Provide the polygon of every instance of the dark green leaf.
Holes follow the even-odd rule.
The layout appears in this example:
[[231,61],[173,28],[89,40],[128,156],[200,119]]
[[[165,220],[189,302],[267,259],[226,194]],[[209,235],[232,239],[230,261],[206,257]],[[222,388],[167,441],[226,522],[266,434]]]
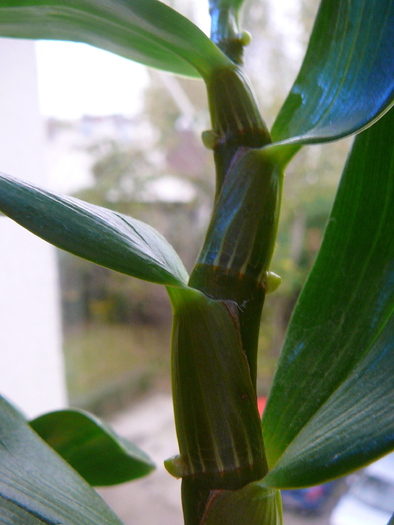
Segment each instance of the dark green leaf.
[[68,525],[122,525],[122,523],[87,483],[46,444],[42,441],[15,409],[0,396],[0,524],[9,525],[53,525],[57,524]]
[[72,0],[0,0],[0,35],[21,38],[68,40],[87,43],[149,66],[188,76],[203,76],[216,67],[231,63],[200,29],[187,19],[163,3],[157,0]]
[[98,206],[92,205],[74,198],[53,194],[31,185],[0,174],[0,210],[14,220],[43,239],[64,250],[111,269],[145,280],[166,285],[182,286],[189,278],[181,261],[169,243],[155,230],[143,222]]
[[263,429],[269,464],[273,468],[266,481],[273,486],[290,487],[320,483],[360,467],[394,448],[394,204],[394,152],[391,139],[394,127],[394,109],[376,124],[357,137],[345,169],[320,252],[293,314],[263,420]]
[[393,416],[394,388],[394,315],[390,320],[359,364],[292,441],[266,480],[267,484],[284,488],[318,484],[338,476],[344,475],[370,462],[380,455],[394,448],[394,420]]
[[118,484],[138,478],[146,475],[154,469],[154,465],[148,456],[132,443],[118,436],[103,422],[97,417],[78,410],[63,410],[46,414],[30,422],[31,427],[92,486],[102,486]]
[[393,104],[394,94],[393,74],[394,70],[394,2],[387,0],[374,1],[366,0],[322,0],[303,65],[292,89],[272,128],[272,137],[274,141],[284,141],[289,145],[276,153],[288,160],[302,144],[323,142],[340,138],[361,130],[372,123]]

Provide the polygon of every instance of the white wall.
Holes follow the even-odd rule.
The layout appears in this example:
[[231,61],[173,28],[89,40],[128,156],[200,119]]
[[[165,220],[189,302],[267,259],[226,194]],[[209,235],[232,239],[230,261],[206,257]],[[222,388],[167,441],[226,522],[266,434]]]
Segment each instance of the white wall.
[[[54,248],[2,215],[0,223],[0,393],[16,404],[28,415],[32,417],[40,413],[64,406],[66,401],[61,343],[60,313]],[[39,112],[34,42],[0,38],[0,171],[44,186],[47,179],[44,144],[43,125]]]

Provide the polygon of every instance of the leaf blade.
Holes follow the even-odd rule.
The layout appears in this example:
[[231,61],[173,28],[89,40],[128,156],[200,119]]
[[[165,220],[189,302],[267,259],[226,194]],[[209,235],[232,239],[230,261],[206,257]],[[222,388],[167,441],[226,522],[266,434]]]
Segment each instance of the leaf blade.
[[394,87],[392,79],[392,73],[394,69],[394,50],[392,44],[394,36],[394,4],[389,0],[379,2],[336,0],[322,0],[303,64],[296,80],[272,128],[272,137],[275,142],[281,142],[285,150],[276,154],[286,156],[286,162],[299,148],[301,144],[316,143],[335,140],[364,129],[386,112],[392,106],[394,98]]
[[228,59],[221,52],[197,26],[171,8],[157,0],[126,0],[104,0],[97,2],[90,0],[67,0],[67,2],[58,0],[0,0],[0,35],[5,36],[22,38],[68,40],[87,43],[141,63],[145,65],[188,76],[197,77],[211,71],[213,67],[229,63]]
[[[288,447],[265,481],[268,485],[292,488],[308,485],[316,485],[346,474],[370,463],[394,448],[394,426],[392,413],[394,382],[394,345],[393,341],[394,325],[394,314],[383,330],[372,349],[333,394]],[[349,437],[349,427],[353,429],[351,439]],[[337,443],[342,442],[341,448]],[[363,382],[362,389],[359,382]]]
[[[368,359],[383,357],[385,347],[394,363],[393,327],[394,305],[394,247],[391,241],[394,228],[394,152],[388,138],[394,127],[394,111],[392,110],[371,128],[357,137],[345,169],[320,252],[293,314],[263,420],[263,430],[269,463],[274,469],[266,480],[275,484],[279,477],[275,469],[286,471],[289,478],[295,480],[294,465],[305,466],[307,452],[295,460],[294,453],[300,454],[301,446],[313,453],[312,432],[316,432],[316,422],[327,427],[327,421],[335,428],[339,401],[346,405],[346,396],[336,400],[342,384],[346,385],[354,397],[354,403],[361,402],[352,378],[356,372],[366,374]],[[315,471],[310,477],[321,482],[341,474],[346,463],[354,470],[394,447],[394,417],[391,413],[388,421],[389,427],[380,426],[366,451],[359,450],[359,456],[349,462],[343,449],[354,450],[354,435],[365,431],[365,420],[353,419],[353,426],[349,425],[347,434],[342,433],[340,442],[328,441],[329,433],[321,452],[338,456],[336,464],[321,470],[321,479]],[[378,373],[375,379],[365,375],[364,384],[374,384],[387,404],[394,404],[394,389],[386,391]],[[380,372],[392,384],[389,365]],[[375,418],[372,405],[366,413]],[[384,412],[379,413],[381,418],[386,418]],[[291,475],[290,462],[294,467]]]
[[[39,438],[22,417],[4,398],[0,397],[0,414],[1,430],[0,453],[0,523],[23,523],[27,525],[35,525],[61,523],[68,525],[122,525],[122,523],[90,486]],[[1,520],[9,517],[12,521]]]
[[31,427],[92,486],[106,486],[113,485],[139,478],[148,474],[155,468],[151,459],[134,444],[118,436],[102,421],[97,417],[80,410],[62,410],[43,415],[30,422]]
[[145,280],[169,286],[184,286],[188,279],[187,273],[177,254],[171,246],[155,229],[140,221],[98,206],[92,205],[78,199],[54,194],[0,173],[0,210],[18,223],[45,240],[62,249],[110,269]]

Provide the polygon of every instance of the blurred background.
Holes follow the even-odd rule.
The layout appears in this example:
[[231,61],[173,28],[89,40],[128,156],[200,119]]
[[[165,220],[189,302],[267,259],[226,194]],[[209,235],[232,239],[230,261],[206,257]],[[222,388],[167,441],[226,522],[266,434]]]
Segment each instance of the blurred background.
[[[210,127],[204,82],[185,79],[147,69],[120,58],[88,47],[75,44],[39,42],[37,48],[40,107],[44,116],[46,159],[50,187],[132,216],[149,223],[161,232],[177,250],[189,271],[193,267],[210,217],[214,185],[212,154],[201,145],[201,132]],[[101,412],[125,405],[137,395],[156,389],[169,391],[169,357],[168,346],[171,318],[169,303],[163,288],[126,277],[59,251],[58,266],[68,397],[72,404]],[[286,326],[295,301],[318,250],[349,144],[341,142],[334,145],[306,147],[291,164],[287,173],[277,248],[271,268],[284,279],[278,292],[267,298],[260,342],[259,396],[267,395]],[[297,0],[281,3],[260,1],[248,2],[242,25],[253,34],[252,44],[245,50],[246,62],[264,118],[271,125],[292,84],[301,62],[318,4],[316,0]],[[209,21],[204,3],[175,0],[170,4],[208,31]]]
[[[210,125],[203,82],[178,78],[146,68],[85,45],[59,42],[34,42],[0,39],[0,62],[5,80],[0,87],[1,136],[0,171],[132,216],[151,224],[171,242],[190,271],[199,251],[210,216],[214,187],[213,155],[202,146],[200,135]],[[30,416],[67,405],[84,408],[112,421],[119,432],[133,439],[159,462],[158,471],[145,480],[102,492],[126,523],[181,523],[179,483],[168,476],[161,467],[163,460],[177,452],[172,416],[169,356],[171,324],[171,308],[164,288],[121,275],[55,249],[27,233],[7,219],[0,216],[0,233],[3,250],[0,262],[0,314],[2,333],[0,383],[2,392]],[[291,311],[317,253],[350,143],[347,139],[335,144],[304,148],[290,164],[286,176],[278,241],[271,270],[283,277],[280,288],[266,299],[259,346],[258,396],[267,396]],[[301,63],[318,5],[318,0],[248,0],[242,26],[252,33],[252,42],[245,52],[246,64],[265,120],[270,128],[294,80]],[[347,485],[343,482],[293,496],[285,506],[307,514],[286,513],[285,524],[329,524],[331,510]],[[209,32],[209,20],[205,3],[176,0],[167,2]]]

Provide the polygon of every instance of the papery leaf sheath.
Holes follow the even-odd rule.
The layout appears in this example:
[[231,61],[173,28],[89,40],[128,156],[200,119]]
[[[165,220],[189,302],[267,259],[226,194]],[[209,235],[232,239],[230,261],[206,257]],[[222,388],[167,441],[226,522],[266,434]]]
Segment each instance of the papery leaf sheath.
[[172,376],[174,411],[180,456],[166,463],[170,472],[182,478],[182,496],[185,525],[199,525],[212,490],[220,489],[238,489],[254,480],[261,479],[267,471],[255,391],[251,378],[248,363],[242,347],[235,304],[231,302],[214,301],[197,290],[170,288],[169,292],[174,313],[172,344]]
[[259,148],[270,143],[271,139],[267,128],[260,114],[250,81],[242,68],[235,67],[231,68],[223,68],[214,72],[206,81],[211,119],[213,138],[211,146],[213,150],[216,168],[216,195],[220,192],[224,180],[234,160],[234,156],[238,154],[238,149],[242,147]]
[[188,283],[214,298],[231,300],[237,303],[243,347],[247,355],[252,381],[255,382],[257,370],[257,342],[260,323],[260,317],[266,291],[266,277],[274,248],[279,215],[283,175],[276,165],[265,157],[265,149],[239,148],[227,173],[216,202],[205,240],[196,265]]
[[245,148],[239,148],[231,166],[226,175],[226,179],[216,202],[204,244],[198,259],[198,264],[222,268],[225,273],[229,272],[244,275],[259,283],[263,282],[273,253],[279,216],[282,181],[282,174],[275,164],[265,157],[264,150]]
[[174,312],[174,319],[172,343],[172,362],[174,410],[181,460],[184,465],[183,478],[193,478],[212,488],[238,488],[250,481],[260,479],[266,472],[263,443],[257,408],[257,400],[251,380],[247,360],[241,345],[236,316],[232,311],[235,305],[210,299],[197,290],[171,288],[169,292]]
[[219,523],[224,525],[282,525],[282,505],[280,491],[266,487],[263,482],[254,482],[249,484],[237,491],[217,491],[212,494],[207,506],[201,525],[218,525]]

